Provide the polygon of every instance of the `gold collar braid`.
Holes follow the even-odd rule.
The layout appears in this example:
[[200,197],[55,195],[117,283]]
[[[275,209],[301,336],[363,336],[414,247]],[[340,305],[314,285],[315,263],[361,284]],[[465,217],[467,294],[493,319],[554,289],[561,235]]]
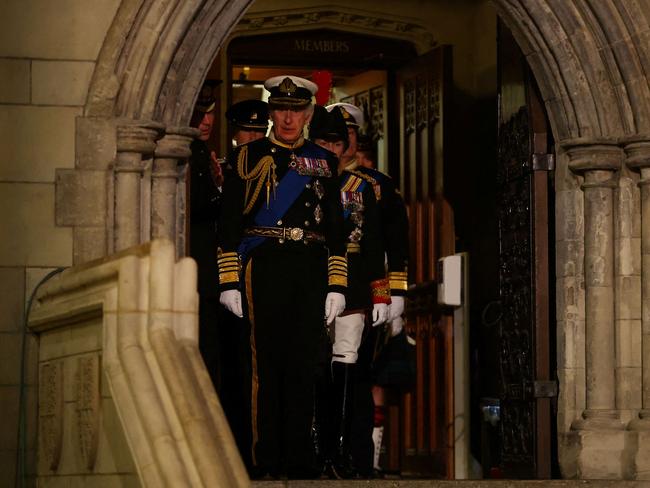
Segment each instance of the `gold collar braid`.
[[273,130],[271,130],[267,138],[274,144],[287,149],[296,149],[300,147],[304,144],[304,137],[301,135],[294,143],[288,144],[290,143],[285,143],[281,141],[276,138]]
[[[251,210],[256,202],[262,187],[265,183],[266,189],[266,204],[268,209],[270,200],[271,185],[273,189],[273,195],[275,199],[275,189],[277,185],[276,171],[276,165],[272,156],[268,155],[261,158],[250,172],[248,170],[248,150],[247,146],[243,146],[239,153],[237,163],[237,170],[240,177],[246,182],[244,215],[248,214]],[[251,197],[251,191],[254,181],[258,181],[252,195]]]

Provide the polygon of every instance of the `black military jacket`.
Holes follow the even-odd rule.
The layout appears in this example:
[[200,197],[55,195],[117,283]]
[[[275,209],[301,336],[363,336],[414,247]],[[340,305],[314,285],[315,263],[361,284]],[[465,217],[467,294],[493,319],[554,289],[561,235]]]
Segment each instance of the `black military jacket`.
[[356,310],[370,307],[373,302],[372,283],[385,278],[384,257],[384,243],[381,231],[379,211],[371,180],[358,172],[343,171],[340,177],[341,183],[341,199],[344,212],[344,226],[348,249],[348,289],[346,295],[346,310]]
[[221,198],[221,192],[215,184],[211,171],[211,161],[209,149],[204,141],[194,140],[190,146],[192,153],[189,161],[190,183],[190,239],[189,254],[197,261],[198,271],[198,289],[200,294],[216,296],[217,289],[214,285],[218,278],[217,268],[216,245],[217,241],[216,228]]
[[390,281],[391,294],[395,296],[405,296],[408,284],[409,235],[408,224],[408,218],[404,202],[392,179],[387,175],[377,170],[353,164],[347,167],[367,175],[375,180],[374,188],[378,204],[383,238],[386,251],[388,268],[388,277]]
[[[314,173],[285,214],[271,225],[277,228],[298,228],[324,236],[325,243],[283,241],[269,236],[254,252],[261,252],[268,247],[283,246],[287,248],[294,246],[326,246],[329,252],[329,291],[344,292],[347,284],[347,265],[345,259],[345,240],[342,209],[340,200],[337,173],[337,159],[332,153],[308,140],[302,140],[292,147],[264,138],[236,148],[227,160],[233,170],[225,182],[219,222],[219,279],[221,291],[240,287],[234,271],[241,272],[242,262],[236,271],[235,260],[238,256],[238,248],[244,237],[244,230],[256,227],[255,217],[260,207],[274,199],[272,179],[281,181],[296,160],[318,162],[322,165],[314,169]],[[254,173],[255,167],[269,156],[276,167],[261,171],[260,175],[247,181],[245,177]],[[262,181],[258,195],[254,198],[261,177]],[[337,270],[342,279],[332,279]]]

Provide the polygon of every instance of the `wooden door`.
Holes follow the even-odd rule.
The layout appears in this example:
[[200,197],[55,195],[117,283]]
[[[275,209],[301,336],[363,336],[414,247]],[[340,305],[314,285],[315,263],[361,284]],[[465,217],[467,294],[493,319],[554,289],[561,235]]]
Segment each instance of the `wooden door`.
[[453,394],[452,317],[450,312],[441,309],[436,302],[436,265],[438,257],[454,253],[453,213],[442,197],[442,185],[446,97],[451,73],[451,52],[449,47],[440,47],[416,59],[396,72],[389,111],[399,115],[389,133],[398,142],[389,148],[390,157],[389,171],[398,182],[409,212],[410,240],[409,282],[415,285],[410,291],[407,312],[407,331],[416,341],[417,377],[415,387],[410,391],[402,394],[396,403],[389,407],[388,446],[387,470],[399,470],[405,476],[448,478],[453,477]]
[[554,378],[555,364],[551,359],[552,339],[550,328],[552,321],[552,257],[549,250],[549,233],[553,226],[553,188],[552,184],[553,150],[546,114],[531,72],[511,33],[501,24],[499,30],[499,118],[497,182],[499,189],[498,214],[499,236],[499,296],[501,307],[501,318],[499,326],[501,393],[500,452],[502,475],[507,478],[550,478],[552,473],[554,419],[551,410],[551,399],[556,393]]

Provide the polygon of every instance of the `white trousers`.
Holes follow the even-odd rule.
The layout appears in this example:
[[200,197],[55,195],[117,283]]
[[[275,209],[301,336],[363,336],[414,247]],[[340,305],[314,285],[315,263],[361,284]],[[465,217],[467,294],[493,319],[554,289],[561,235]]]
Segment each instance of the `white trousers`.
[[343,316],[336,317],[333,327],[330,328],[330,333],[333,345],[333,355],[332,362],[336,361],[344,363],[352,364],[356,363],[358,356],[358,350],[361,342],[365,319],[365,315],[361,313],[357,313]]

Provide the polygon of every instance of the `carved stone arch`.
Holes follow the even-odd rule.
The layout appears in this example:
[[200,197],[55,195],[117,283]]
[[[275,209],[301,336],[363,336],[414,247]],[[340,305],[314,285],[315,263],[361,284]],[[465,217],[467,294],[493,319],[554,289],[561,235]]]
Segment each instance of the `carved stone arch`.
[[[192,135],[178,128],[188,124],[194,102],[209,66],[230,35],[236,36],[251,32],[265,33],[269,31],[328,27],[410,40],[423,52],[435,43],[431,32],[417,21],[338,6],[287,10],[280,16],[266,12],[256,12],[243,17],[252,0],[123,0],[103,44],[90,87],[85,112],[88,117],[132,128],[115,131],[114,142],[121,133],[123,140],[88,150],[85,158],[105,157],[103,164],[84,160],[84,164],[95,169],[109,169],[110,144],[124,162],[115,166],[126,180],[128,173],[141,170],[154,153],[168,162],[160,178],[169,178],[172,158],[182,157],[184,144]],[[616,0],[592,3],[557,0],[493,0],[499,13],[512,30],[527,56],[542,91],[556,141],[580,138],[612,139],[642,131],[650,133],[650,94],[645,74],[650,66],[650,51],[647,47],[648,27],[641,0]],[[121,201],[110,188],[107,200],[108,210],[92,222],[104,221],[108,244],[104,250],[89,252],[89,258],[118,249],[109,243],[116,241],[110,235],[119,225],[114,204]],[[80,184],[78,200],[93,201],[93,196]],[[130,230],[142,240],[150,237],[146,221],[142,231]],[[131,212],[120,225],[128,224],[135,212]],[[75,242],[75,248],[81,249],[91,244]],[[85,254],[81,251],[74,262],[84,261]],[[135,163],[137,150],[145,164]],[[158,139],[165,140],[164,148],[153,143]]]
[[640,40],[640,33],[648,31],[648,23],[641,4],[637,0],[588,3],[557,0],[522,0],[514,2],[495,0],[498,12],[513,33],[525,54],[534,73],[546,104],[556,140],[579,138],[615,138],[623,135],[647,130],[650,114],[647,100],[650,92],[642,66],[649,66],[648,51]]
[[[157,120],[168,125],[181,125],[189,119],[191,107],[207,69],[228,35],[260,34],[281,30],[301,30],[317,26],[383,35],[412,41],[421,52],[436,44],[432,33],[417,21],[338,6],[291,9],[280,15],[269,12],[255,12],[241,19],[252,0],[162,0],[158,1],[128,0],[122,3],[102,48],[89,92],[86,114],[91,116],[120,117]],[[581,137],[614,137],[650,129],[650,107],[642,100],[650,98],[644,67],[650,66],[649,51],[643,49],[641,33],[648,32],[647,21],[639,0],[600,2],[596,5],[560,0],[494,0],[498,12],[511,29],[526,54],[540,86],[557,140]]]
[[92,116],[113,116],[137,119],[153,119],[172,126],[181,125],[189,119],[193,103],[210,64],[223,44],[230,31],[234,30],[231,37],[285,31],[328,28],[410,41],[421,54],[435,45],[434,35],[415,19],[394,16],[341,7],[308,8],[284,10],[281,15],[270,12],[259,12],[247,16],[237,23],[252,1],[246,0],[189,1],[167,0],[155,3],[133,1],[122,4],[110,29],[101,52],[89,92],[86,114]]
[[224,40],[253,0],[124,0],[120,6],[102,47],[90,87],[85,112],[86,116],[125,118],[139,120],[153,119],[171,126],[182,125],[182,112],[189,121],[188,107],[192,106],[206,72]]
[[321,29],[329,29],[411,42],[419,55],[428,51],[437,44],[434,34],[430,29],[415,18],[384,14],[373,11],[328,5],[316,7],[287,9],[249,13],[244,16],[232,32],[229,40],[242,36],[259,35]]
[[[215,40],[214,36],[206,36],[198,49],[206,55],[192,59],[190,64],[187,59],[179,58],[174,61],[178,64],[178,70],[189,70],[190,78],[180,84],[167,81],[163,86],[156,112],[164,122],[177,124],[190,119],[194,100],[212,60],[217,56],[217,49],[224,49],[231,40],[238,36],[269,34],[270,33],[328,28],[332,29],[409,41],[414,44],[418,52],[425,52],[435,45],[434,35],[414,18],[389,16],[356,9],[337,7],[320,7],[293,9],[270,12],[258,12],[244,15],[235,25],[228,26],[233,29],[227,39],[219,36],[221,42],[217,45],[209,42]],[[192,47],[193,41],[188,39],[183,42]]]

